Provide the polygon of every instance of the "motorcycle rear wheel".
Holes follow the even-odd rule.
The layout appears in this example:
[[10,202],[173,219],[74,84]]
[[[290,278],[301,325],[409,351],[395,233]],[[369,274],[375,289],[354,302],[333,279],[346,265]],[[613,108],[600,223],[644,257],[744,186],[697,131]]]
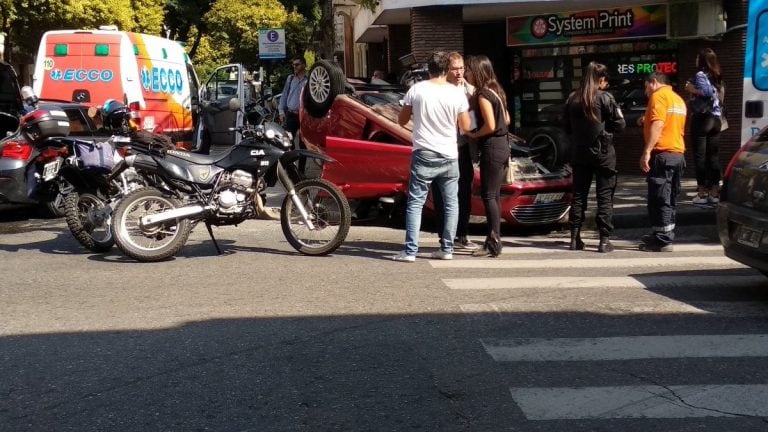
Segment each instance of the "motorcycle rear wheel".
[[100,253],[109,251],[115,243],[111,227],[111,216],[109,211],[104,211],[108,204],[95,194],[86,192],[82,193],[73,192],[66,195],[64,199],[65,218],[68,227],[77,241],[87,249],[93,252]]
[[191,223],[187,218],[173,220],[151,226],[140,226],[140,220],[142,216],[161,213],[165,211],[178,208],[182,206],[179,200],[151,187],[147,187],[133,191],[120,200],[113,214],[113,227],[116,244],[124,254],[139,261],[148,262],[162,261],[176,255],[182,248],[188,239],[191,229]]
[[308,179],[295,184],[295,192],[307,212],[314,229],[310,230],[301,215],[290,196],[286,195],[282,205],[281,214],[281,227],[286,238],[293,248],[305,255],[327,255],[336,250],[344,241],[348,233],[351,223],[351,211],[346,197],[331,183],[323,179]]

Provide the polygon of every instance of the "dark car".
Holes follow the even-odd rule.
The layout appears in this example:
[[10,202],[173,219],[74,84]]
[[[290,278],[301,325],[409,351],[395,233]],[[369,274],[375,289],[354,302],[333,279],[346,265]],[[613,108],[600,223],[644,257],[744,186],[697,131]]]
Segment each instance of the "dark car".
[[724,248],[726,256],[756,269],[768,276],[768,128],[764,128],[739,149],[732,158],[723,175],[723,184],[720,197],[720,202],[717,208],[717,223],[720,240]]
[[[60,192],[43,198],[33,196],[31,192],[37,180],[35,176],[34,161],[40,154],[28,140],[24,139],[19,128],[19,116],[24,110],[16,106],[14,111],[7,112],[2,117],[7,119],[7,125],[13,128],[4,132],[0,142],[0,205],[35,205],[40,204],[51,216],[63,216],[63,197]],[[71,103],[43,102],[37,104],[37,112],[63,112],[69,122],[69,136],[90,141],[104,141],[108,139],[110,134],[102,129],[98,115],[94,117],[89,116],[87,106]],[[6,94],[3,99],[11,101],[11,95]],[[6,89],[12,89],[9,85]]]
[[[364,85],[355,86],[346,80],[342,71],[332,63],[320,61],[310,69],[302,101],[300,137],[305,148],[322,152],[335,159],[337,163],[323,164],[321,176],[339,186],[348,199],[356,201],[365,208],[365,203],[403,204],[407,195],[410,162],[412,149],[411,126],[401,127],[397,120],[401,107],[399,100],[405,89],[397,86],[383,87]],[[513,158],[511,166],[515,173],[515,180],[501,187],[501,218],[513,226],[551,226],[562,220],[570,208],[572,181],[570,168],[562,163],[547,166],[546,162],[552,160],[547,153],[532,153],[521,138],[510,135],[510,142],[518,157]],[[472,215],[484,217],[484,208],[479,193],[479,174],[476,169],[472,198]]]
[[24,107],[18,82],[16,73],[11,65],[5,62],[0,61],[0,139],[4,138],[11,132],[15,131],[19,124],[19,118],[24,111]]

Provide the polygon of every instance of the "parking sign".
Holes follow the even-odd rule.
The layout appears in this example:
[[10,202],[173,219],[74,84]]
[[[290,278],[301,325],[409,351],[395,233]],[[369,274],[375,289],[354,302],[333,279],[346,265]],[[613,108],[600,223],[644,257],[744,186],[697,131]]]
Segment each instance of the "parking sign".
[[259,59],[286,59],[285,32],[283,28],[276,28],[272,29],[259,29]]

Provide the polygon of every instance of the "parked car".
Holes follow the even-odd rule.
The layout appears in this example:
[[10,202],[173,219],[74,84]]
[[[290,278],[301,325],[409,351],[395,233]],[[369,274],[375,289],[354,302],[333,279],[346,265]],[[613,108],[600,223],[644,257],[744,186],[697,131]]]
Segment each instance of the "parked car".
[[[342,71],[335,65],[326,61],[319,61],[310,69],[302,101],[300,139],[306,148],[323,152],[338,162],[322,165],[322,177],[338,185],[349,199],[356,201],[361,208],[375,204],[391,204],[394,210],[402,209],[407,193],[410,161],[412,149],[410,124],[405,127],[398,126],[397,119],[401,106],[397,101],[402,97],[403,87],[359,86],[355,88],[347,82]],[[540,161],[549,159],[547,154],[535,153],[529,154],[530,149],[522,139],[510,134],[510,142],[516,153],[511,169],[516,170],[515,182],[501,186],[502,219],[508,223],[517,226],[550,226],[563,221],[570,207],[572,182],[570,167],[562,163],[547,168]],[[483,216],[485,211],[479,193],[479,173],[476,169],[472,201],[472,215]]]
[[732,158],[723,175],[723,184],[720,197],[720,202],[717,208],[717,223],[719,235],[726,256],[756,269],[768,276],[768,127],[763,129],[740,148]]
[[[36,170],[32,169],[41,153],[27,140],[23,137],[19,126],[22,114],[33,107],[25,107],[15,73],[8,63],[0,63],[0,134],[0,197],[0,205],[41,205],[44,211],[53,216],[63,216],[63,196],[66,190],[57,190],[42,194],[38,191],[37,195],[33,194]],[[97,117],[93,118],[88,115],[88,106],[71,103],[62,103],[41,101],[37,105],[37,113],[64,112],[69,122],[69,136],[91,141],[106,141],[110,134],[102,130]]]

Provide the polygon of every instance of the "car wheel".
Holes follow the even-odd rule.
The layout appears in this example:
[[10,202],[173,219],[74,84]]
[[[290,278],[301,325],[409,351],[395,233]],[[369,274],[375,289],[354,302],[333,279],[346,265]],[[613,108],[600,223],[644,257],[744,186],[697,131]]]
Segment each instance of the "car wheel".
[[323,117],[329,111],[336,96],[345,92],[345,79],[343,71],[337,66],[330,62],[322,60],[315,63],[309,71],[306,85],[303,94],[303,101],[305,110],[312,116],[318,118]]
[[570,156],[570,141],[565,132],[561,129],[553,127],[543,127],[533,131],[528,137],[527,142],[530,149],[531,158],[548,169],[553,170],[557,169],[568,163]]

